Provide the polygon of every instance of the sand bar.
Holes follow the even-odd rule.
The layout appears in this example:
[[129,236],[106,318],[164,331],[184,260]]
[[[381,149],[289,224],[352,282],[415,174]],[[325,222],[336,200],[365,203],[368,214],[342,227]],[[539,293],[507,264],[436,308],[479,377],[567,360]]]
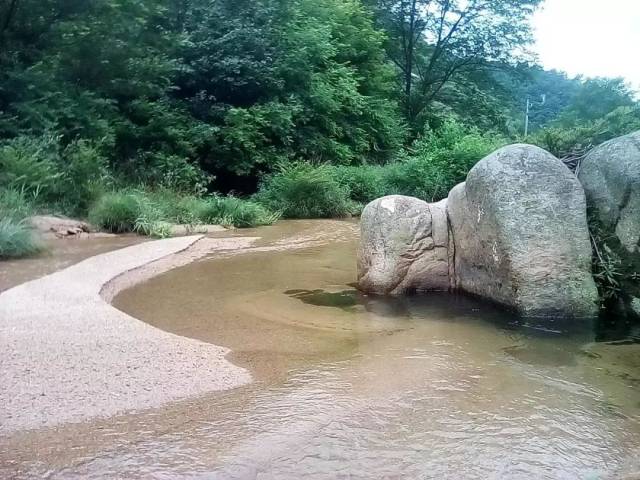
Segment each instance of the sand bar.
[[149,277],[188,263],[211,252],[226,252],[248,248],[256,238],[225,238],[217,239],[192,236],[148,242],[92,257],[58,272],[0,293],[0,436],[18,430],[54,426],[68,422],[78,422],[97,417],[107,417],[121,412],[156,407],[172,401],[213,391],[233,388],[251,381],[250,373],[224,359],[229,349],[160,331],[112,307],[108,302],[117,292]]

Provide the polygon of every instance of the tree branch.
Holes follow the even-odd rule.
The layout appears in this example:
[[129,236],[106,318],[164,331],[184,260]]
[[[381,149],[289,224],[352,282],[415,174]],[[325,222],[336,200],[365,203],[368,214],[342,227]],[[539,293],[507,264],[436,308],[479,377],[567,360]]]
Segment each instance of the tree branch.
[[[453,64],[445,73],[442,77],[428,84],[424,84],[422,90],[424,95],[426,95],[423,109],[431,102],[432,102],[448,81],[456,74],[465,68],[475,63],[480,64],[484,62],[477,58],[468,58]],[[427,96],[427,90],[430,90]]]

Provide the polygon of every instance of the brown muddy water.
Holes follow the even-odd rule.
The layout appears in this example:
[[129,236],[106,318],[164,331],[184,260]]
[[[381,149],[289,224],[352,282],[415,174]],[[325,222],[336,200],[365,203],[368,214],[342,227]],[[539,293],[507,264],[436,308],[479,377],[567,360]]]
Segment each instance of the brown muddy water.
[[[105,420],[16,435],[7,445],[14,453],[13,471],[16,478],[229,479],[568,479],[635,478],[640,469],[640,366],[636,361],[640,350],[626,350],[622,361],[616,346],[594,344],[593,326],[520,321],[492,306],[464,297],[444,294],[390,299],[363,296],[354,289],[356,236],[354,223],[285,222],[275,227],[236,234],[264,236],[258,250],[223,258],[205,259],[167,273],[118,295],[113,305],[163,330],[232,348],[231,361],[250,369],[256,381],[245,387],[172,404],[163,409],[135,413]],[[295,248],[278,248],[292,235],[302,239]],[[319,228],[332,231],[323,241],[311,241]]]

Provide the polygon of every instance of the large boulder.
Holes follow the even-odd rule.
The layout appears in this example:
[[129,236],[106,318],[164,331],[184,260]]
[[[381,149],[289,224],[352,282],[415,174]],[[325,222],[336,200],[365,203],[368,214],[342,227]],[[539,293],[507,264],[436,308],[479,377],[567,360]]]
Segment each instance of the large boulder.
[[587,224],[585,194],[577,178],[553,155],[535,146],[519,144],[505,147],[484,158],[469,172],[466,183],[460,184],[450,192],[447,206],[453,246],[452,280],[456,288],[506,305],[527,316],[556,317],[564,316],[591,317],[597,314],[597,290],[591,274],[591,249]]
[[596,218],[605,230],[616,235],[623,247],[630,253],[639,252],[640,246],[640,131],[614,139],[595,148],[582,161],[579,168],[579,178],[584,188],[590,213]]
[[618,299],[614,302],[608,301],[607,305],[613,316],[618,317],[625,322],[640,320],[640,284],[637,280],[637,274],[640,270],[640,131],[634,133],[614,139],[595,148],[582,160],[578,173],[585,190],[589,214],[602,231],[599,237],[606,245],[599,248],[608,249],[621,260],[618,266],[620,274]]
[[361,217],[361,241],[358,256],[358,283],[361,290],[370,293],[396,295],[418,291],[449,290],[448,241],[448,229],[445,203],[429,204],[416,198],[394,195],[377,199],[366,206]]

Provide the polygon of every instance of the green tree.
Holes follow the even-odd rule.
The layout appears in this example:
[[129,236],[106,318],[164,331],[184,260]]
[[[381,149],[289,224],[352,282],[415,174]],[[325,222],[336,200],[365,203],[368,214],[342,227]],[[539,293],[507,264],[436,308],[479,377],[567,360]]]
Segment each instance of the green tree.
[[559,121],[564,125],[568,125],[583,121],[592,121],[603,117],[614,110],[620,107],[631,107],[635,105],[634,95],[632,91],[622,78],[592,78],[585,80],[580,84],[566,109],[561,113]]
[[233,182],[232,177],[252,177],[272,170],[276,165],[296,158],[313,161],[347,164],[387,160],[402,144],[404,130],[393,100],[394,78],[383,51],[383,34],[375,29],[370,15],[357,0],[294,0],[285,3],[275,0],[256,1],[202,0],[192,3],[185,15],[182,57],[185,68],[179,79],[176,96],[187,103],[193,116],[215,126],[218,131],[202,152],[201,163],[210,171],[220,173],[225,182]]
[[417,121],[425,110],[438,96],[444,87],[458,75],[484,67],[489,62],[511,62],[527,55],[514,53],[519,51],[524,52],[524,47],[532,40],[528,19],[541,0],[369,0],[373,6],[380,23],[388,33],[387,52],[398,68],[402,79],[406,116],[416,131],[421,129],[421,123]]

